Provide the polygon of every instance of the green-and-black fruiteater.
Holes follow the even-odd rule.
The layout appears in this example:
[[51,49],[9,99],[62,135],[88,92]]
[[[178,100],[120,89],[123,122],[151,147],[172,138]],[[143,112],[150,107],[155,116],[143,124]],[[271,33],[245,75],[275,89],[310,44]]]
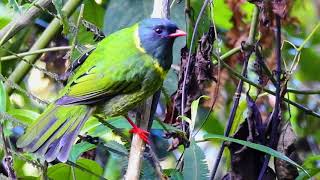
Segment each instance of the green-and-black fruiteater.
[[[60,93],[59,97],[54,103],[50,104],[37,120],[27,128],[26,132],[17,140],[17,146],[27,151],[36,153],[42,156],[49,162],[57,159],[62,162],[67,161],[72,146],[81,128],[89,117],[98,109],[103,109],[105,115],[110,116],[126,115],[127,112],[156,92],[161,86],[172,63],[172,48],[175,38],[179,36],[185,36],[186,32],[181,31],[171,20],[152,18],[146,19],[130,27],[117,31],[101,41],[70,79],[65,87]],[[132,132],[137,134],[146,141],[148,141],[148,132],[139,128],[133,124]]]

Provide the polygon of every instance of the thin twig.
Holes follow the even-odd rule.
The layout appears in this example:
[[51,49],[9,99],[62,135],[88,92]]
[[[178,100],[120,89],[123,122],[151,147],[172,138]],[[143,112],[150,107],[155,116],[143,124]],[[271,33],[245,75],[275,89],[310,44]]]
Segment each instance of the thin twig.
[[[265,92],[272,95],[275,95],[275,92],[274,92],[259,85],[252,81],[247,78],[243,77],[240,73],[236,72],[234,69],[224,62],[224,60],[225,60],[231,56],[241,51],[241,47],[237,47],[230,50],[221,56],[220,59],[221,65],[228,70],[231,74],[232,75],[257,88],[260,89],[261,89]],[[311,115],[315,117],[320,118],[320,114],[298,103],[292,101],[286,98],[282,97],[281,96],[282,101],[284,101],[290,104],[303,111],[307,114]],[[320,94],[320,90],[301,90],[287,89],[287,92],[298,94]],[[218,57],[215,58],[219,61]]]
[[[245,45],[249,47],[248,49],[245,53],[244,63],[242,71],[242,76],[246,77],[247,75],[247,68],[249,59],[252,53],[252,48],[250,48],[251,45],[252,47],[255,40],[255,37],[257,29],[259,13],[259,11],[258,7],[255,7],[253,15],[253,20],[252,18],[251,25],[248,39]],[[233,123],[237,108],[238,107],[241,94],[243,87],[243,80],[240,80],[238,84],[236,92],[234,96],[234,100],[233,104],[227,123],[226,129],[224,134],[227,138],[228,137]],[[216,173],[225,148],[225,143],[223,142],[220,149],[212,171],[210,179],[214,179]]]
[[[0,37],[4,37],[7,32],[10,31],[10,32],[1,42],[0,47],[18,32],[22,29],[28,25],[40,14],[41,10],[37,7],[35,7],[33,6],[24,12],[18,15],[8,24],[3,28],[0,31]],[[49,6],[51,2],[51,0],[40,0],[37,4],[42,7],[45,8]]]
[[186,70],[185,70],[183,82],[182,87],[182,95],[181,110],[181,114],[183,117],[184,113],[185,105],[186,99],[185,101],[186,95],[186,82],[189,72],[188,73],[190,66],[190,61],[192,52],[193,44],[198,27],[200,20],[204,12],[204,11],[208,4],[210,0],[206,0],[203,4],[196,21],[195,26],[193,31],[191,40],[190,45],[188,57],[187,62]]
[[309,95],[316,94],[320,94],[320,90],[300,90],[288,88],[287,91],[287,92],[295,94],[300,94]]
[[10,86],[10,88],[14,89],[26,95],[30,98],[36,101],[37,103],[47,105],[51,103],[45,100],[43,100],[35,96],[19,86],[19,85],[6,78],[1,74],[0,75],[0,80],[7,83],[8,86]]
[[17,55],[12,55],[1,57],[0,56],[0,61],[4,61],[16,59],[20,57],[30,56],[30,55],[46,53],[47,52],[51,52],[65,50],[70,50],[71,46],[62,46],[58,47],[54,47],[41,49],[38,50],[25,52],[16,54]]
[[[49,25],[34,44],[33,45],[29,51],[33,51],[41,49],[46,47],[54,36],[61,30],[61,27],[60,20],[55,18]],[[28,64],[24,62],[20,62],[11,74],[8,79],[9,80],[17,84],[21,82],[21,81],[29,71],[31,68],[30,64]],[[68,16],[70,16],[78,6],[80,4],[81,0],[69,0],[64,6],[62,9],[66,14]],[[33,64],[37,59],[39,56],[39,54],[35,55],[31,55],[26,58],[28,62]],[[24,19],[28,18],[28,22],[32,20],[35,17],[27,17],[32,15],[29,14],[25,14],[20,18]],[[6,90],[10,96],[10,93],[11,95],[13,89],[6,83]],[[2,29],[0,32],[0,38],[1,36]],[[35,9],[39,11],[38,7]],[[35,16],[37,15],[31,14]]]
[[[273,95],[277,94],[275,92],[270,90],[263,87],[258,84],[255,83],[247,78],[243,77],[242,75],[238,73],[231,67],[223,61],[221,61],[221,65],[228,70],[231,74],[232,75],[255,87],[259,89],[261,89],[265,92],[269,94]],[[320,118],[320,114],[316,112],[315,112],[308,108],[300,104],[283,97],[281,97],[282,100],[290,104],[303,111],[304,111],[304,113],[311,115],[315,117]]]
[[29,62],[28,60],[21,57],[17,54],[5,48],[2,48],[2,49],[11,54],[22,61],[23,62],[27,63],[29,65],[33,68],[38,70],[42,72],[53,79],[57,81],[61,81],[59,79],[59,75],[55,73],[50,72],[45,69],[38,66],[34,64]]
[[[278,127],[280,123],[281,117],[281,111],[280,107],[281,99],[281,52],[281,17],[278,15],[276,15],[276,30],[275,34],[276,48],[275,46],[276,52],[276,62],[277,66],[276,73],[276,82],[277,80],[276,87],[276,96],[274,108],[271,119],[271,133],[270,138],[269,147],[274,148],[275,148],[278,142],[279,135],[278,132]],[[264,175],[269,163],[270,155],[265,155],[265,158],[261,171],[260,171],[258,179],[261,180],[263,179]]]
[[84,5],[83,3],[80,8],[80,12],[78,18],[75,30],[73,39],[72,40],[71,47],[69,55],[70,55],[69,59],[71,60],[73,52],[77,43],[77,36],[79,31],[79,27],[82,19],[83,19]]
[[10,145],[8,141],[7,137],[5,137],[4,132],[4,124],[2,121],[0,125],[1,137],[3,142],[4,150],[4,156],[2,160],[2,164],[4,167],[4,168],[8,174],[9,179],[16,179],[16,175],[14,170],[13,167],[13,160],[12,153],[9,151]]
[[55,18],[60,19],[60,17],[54,13],[48,10],[50,9],[46,8],[45,8],[39,5],[39,3],[38,5],[36,1],[26,0],[31,3],[32,3],[32,6],[34,6],[40,9],[41,11],[46,13],[50,15]]
[[[221,78],[221,63],[218,59],[217,72],[217,81],[214,90],[214,97],[212,97],[212,102],[208,111],[204,119],[204,120],[199,127],[198,130],[196,130],[193,136],[194,137],[195,137],[205,124],[209,118],[215,104],[218,99],[218,95],[220,86]],[[214,36],[216,39],[215,38],[215,42],[218,37],[218,36],[214,20],[214,13],[213,11],[214,7],[213,0],[210,4],[211,18],[214,30]],[[217,56],[220,56],[219,52],[216,53],[218,53]],[[213,44],[212,45],[213,47]]]

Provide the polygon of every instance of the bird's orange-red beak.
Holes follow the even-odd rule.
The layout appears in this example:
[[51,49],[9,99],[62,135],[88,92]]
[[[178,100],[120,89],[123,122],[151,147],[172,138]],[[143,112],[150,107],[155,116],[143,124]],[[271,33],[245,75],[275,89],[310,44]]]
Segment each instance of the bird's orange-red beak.
[[167,36],[172,37],[186,36],[187,34],[187,33],[179,29],[177,29],[175,33],[172,33]]

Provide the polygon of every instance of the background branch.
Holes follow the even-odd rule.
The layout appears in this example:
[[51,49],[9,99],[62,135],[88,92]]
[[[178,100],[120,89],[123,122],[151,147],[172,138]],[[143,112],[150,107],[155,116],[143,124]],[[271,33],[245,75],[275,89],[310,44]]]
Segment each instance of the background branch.
[[0,61],[6,61],[10,60],[17,59],[20,57],[30,56],[30,55],[46,53],[47,52],[51,52],[65,50],[70,50],[71,46],[59,46],[61,47],[56,47],[40,49],[39,50],[31,51],[20,53],[13,55],[6,56],[2,57],[0,57]]
[[[49,25],[33,45],[29,51],[35,51],[46,47],[48,44],[61,29],[61,24],[59,19],[55,18]],[[11,74],[8,79],[10,81],[15,83],[19,83],[29,71],[31,69],[31,65],[25,62],[20,62]],[[62,10],[66,13],[67,16],[70,16],[78,6],[81,2],[83,0],[69,0],[64,6]],[[26,59],[29,63],[33,63],[37,60],[40,55],[41,54],[35,54],[27,57]],[[10,96],[11,92],[12,94],[12,88],[6,81],[6,90]],[[0,35],[1,37],[1,32]]]
[[[25,11],[27,12],[23,12],[12,19],[14,19],[14,20],[10,22],[10,23],[0,30],[0,37],[6,37],[2,39],[0,45],[1,46],[6,42],[18,32],[22,29],[28,25],[40,14],[42,10],[39,8],[35,6],[33,6],[27,10]],[[37,5],[43,8],[47,8],[50,5],[51,1],[52,0],[41,0],[37,2]]]
[[[258,7],[255,7],[252,20],[248,39],[245,45],[249,47],[247,51],[245,53],[245,58],[243,67],[242,72],[242,76],[246,77],[247,73],[247,68],[249,59],[252,53],[250,46],[253,46],[254,40],[255,42],[255,37],[257,29],[259,13],[259,11]],[[235,117],[237,108],[238,108],[240,98],[243,87],[243,82],[245,82],[241,79],[238,84],[236,92],[234,95],[234,101],[228,120],[225,132],[224,131],[224,136],[228,137]],[[212,171],[210,179],[214,179],[216,173],[225,148],[225,146],[224,142],[223,142],[220,149]]]
[[[143,154],[145,150],[145,143],[138,135],[134,134],[133,137],[130,150],[128,166],[127,171],[125,178],[127,180],[138,180],[140,176],[142,160],[143,158]],[[151,126],[152,126],[153,116],[155,112],[160,96],[162,90],[158,90],[152,97],[148,98],[144,104],[142,104],[138,111],[136,119],[137,121],[137,125],[141,128],[150,130]],[[169,18],[169,0],[154,0],[153,11],[151,15],[152,18]],[[161,179],[163,178],[159,177]]]

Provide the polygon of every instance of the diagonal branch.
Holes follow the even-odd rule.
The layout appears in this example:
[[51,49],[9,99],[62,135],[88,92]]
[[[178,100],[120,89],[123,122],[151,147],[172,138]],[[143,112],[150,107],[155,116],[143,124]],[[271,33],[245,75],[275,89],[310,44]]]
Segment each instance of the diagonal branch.
[[[10,23],[0,30],[0,37],[5,37],[5,38],[1,40],[0,46],[1,46],[15,35],[15,34],[28,25],[42,12],[41,9],[35,6],[33,6],[26,11],[27,12],[23,12],[12,19],[14,19],[14,20],[10,22]],[[37,4],[37,6],[39,6],[43,8],[45,8],[49,6],[51,2],[51,0],[40,0]]]
[[[55,18],[41,35],[31,48],[30,51],[35,51],[46,47],[51,40],[60,30],[62,25],[60,24],[60,20],[56,18]],[[31,69],[31,65],[25,62],[20,62],[15,69],[11,74],[8,79],[10,81],[18,84],[29,71]],[[69,0],[64,6],[62,10],[65,12],[67,16],[70,16],[78,6],[80,4],[81,0]],[[40,55],[41,54],[34,54],[36,55],[31,55],[26,58],[26,60],[30,63],[34,63]],[[10,94],[11,94],[13,89],[8,85],[10,84],[6,83],[6,91]],[[0,38],[1,36],[2,29],[0,32]]]

